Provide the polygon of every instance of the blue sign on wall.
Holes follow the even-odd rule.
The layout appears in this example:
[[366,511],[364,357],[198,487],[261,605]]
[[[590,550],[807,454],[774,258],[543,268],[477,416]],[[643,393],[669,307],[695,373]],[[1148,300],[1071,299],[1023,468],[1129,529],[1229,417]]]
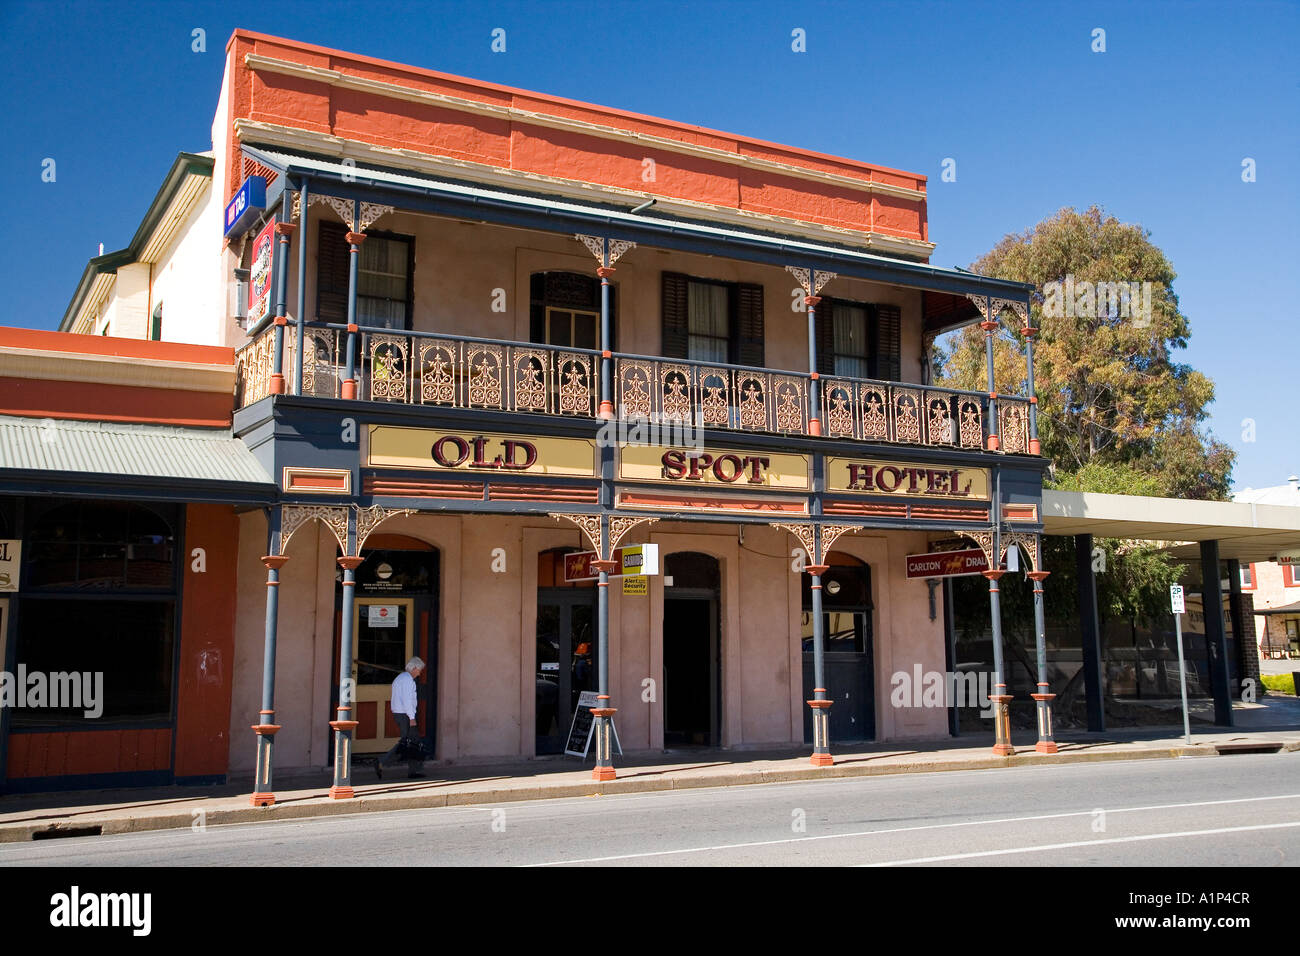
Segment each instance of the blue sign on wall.
[[250,176],[244,182],[239,190],[226,207],[224,223],[224,236],[228,238],[239,235],[248,229],[266,205],[266,179],[260,176]]

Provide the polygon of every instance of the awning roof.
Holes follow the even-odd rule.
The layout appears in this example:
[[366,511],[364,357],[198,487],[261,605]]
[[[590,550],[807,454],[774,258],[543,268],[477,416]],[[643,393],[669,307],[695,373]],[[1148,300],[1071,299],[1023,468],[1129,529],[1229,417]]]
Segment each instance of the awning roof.
[[1096,536],[1148,540],[1168,543],[1168,550],[1180,559],[1199,559],[1199,544],[1186,542],[1220,541],[1220,558],[1247,561],[1268,561],[1280,551],[1300,548],[1300,507],[1232,502],[1218,502],[1044,490],[1043,507],[1044,533],[1055,535],[1091,534]]
[[1255,615],[1300,615],[1300,602],[1273,608],[1261,608],[1257,607],[1253,610]]
[[170,489],[175,496],[198,500],[264,500],[274,495],[276,487],[249,449],[228,430],[154,425],[46,419],[0,416],[0,474],[9,488],[38,482],[40,491],[50,491],[108,483],[113,485],[102,494],[126,497],[156,497],[159,489]]
[[[396,169],[370,167],[280,150],[244,145],[244,153],[287,176],[307,176],[328,184],[328,194],[348,198],[372,198],[375,188],[407,194],[406,207],[465,217],[556,230],[603,230],[612,237],[668,248],[732,256],[777,265],[797,265],[875,281],[959,296],[971,293],[1028,302],[1030,285],[874,254],[842,246],[772,233],[739,229],[655,213],[633,214],[624,208],[470,184]],[[972,304],[941,296],[935,300],[935,323],[927,323],[927,332],[939,332],[979,317]]]

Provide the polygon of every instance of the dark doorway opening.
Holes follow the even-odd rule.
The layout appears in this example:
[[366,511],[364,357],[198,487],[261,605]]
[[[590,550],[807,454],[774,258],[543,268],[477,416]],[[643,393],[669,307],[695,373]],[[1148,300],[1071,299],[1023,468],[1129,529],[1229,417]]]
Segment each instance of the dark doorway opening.
[[665,589],[663,631],[663,662],[664,746],[719,746],[721,742],[720,644],[719,599],[720,568],[717,560],[707,555],[689,552],[667,556],[665,564]]
[[[828,558],[829,569],[822,579],[825,681],[828,698],[833,702],[829,712],[829,730],[832,741],[869,741],[875,738],[874,674],[873,657],[873,607],[869,566],[856,558],[833,551]],[[804,700],[812,700],[815,686],[810,577],[804,574],[802,627]],[[804,743],[812,743],[812,709],[804,706]]]
[[539,755],[563,753],[581,692],[597,690],[597,649],[595,587],[592,581],[564,582],[564,556],[570,549],[555,549],[539,553],[535,664],[535,753]]

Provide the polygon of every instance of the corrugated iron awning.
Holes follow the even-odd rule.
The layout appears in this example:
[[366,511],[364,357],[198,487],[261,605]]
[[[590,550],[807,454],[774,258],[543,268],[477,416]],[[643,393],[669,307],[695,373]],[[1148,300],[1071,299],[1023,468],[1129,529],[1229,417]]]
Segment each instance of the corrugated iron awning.
[[85,480],[108,477],[127,483],[133,479],[156,484],[161,481],[182,486],[191,483],[242,487],[259,486],[258,491],[274,495],[275,485],[249,449],[228,430],[138,424],[47,419],[0,416],[0,479],[45,477],[52,481]]

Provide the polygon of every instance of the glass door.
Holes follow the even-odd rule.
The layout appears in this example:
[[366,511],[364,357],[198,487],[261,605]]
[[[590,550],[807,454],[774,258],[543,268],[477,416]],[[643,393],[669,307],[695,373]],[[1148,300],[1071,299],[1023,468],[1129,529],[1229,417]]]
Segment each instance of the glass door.
[[595,613],[592,589],[539,589],[536,636],[536,754],[562,753],[582,691],[596,690],[596,654]]
[[398,730],[390,714],[391,682],[404,671],[406,663],[414,653],[414,601],[410,598],[357,598],[354,626],[352,675],[356,689],[356,718],[359,722],[355,735],[354,753],[385,753],[398,741]]

